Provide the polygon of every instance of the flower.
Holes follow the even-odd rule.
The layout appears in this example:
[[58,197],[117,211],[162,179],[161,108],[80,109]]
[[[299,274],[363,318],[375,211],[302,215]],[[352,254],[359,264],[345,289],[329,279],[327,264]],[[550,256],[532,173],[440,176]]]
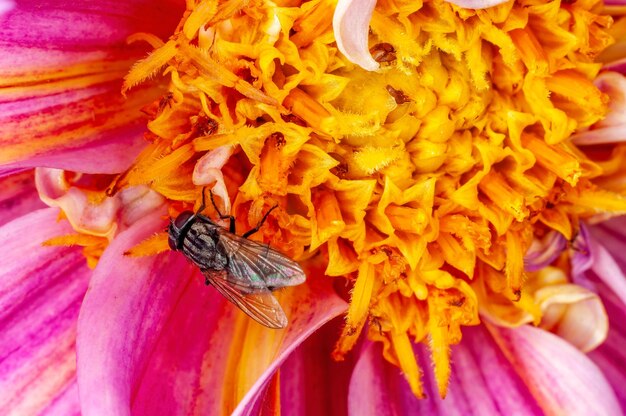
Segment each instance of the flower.
[[[43,11],[34,4],[7,5],[0,37],[4,48],[0,162],[6,190],[2,213],[9,260],[0,269],[7,288],[0,292],[2,335],[0,390],[9,392],[0,407],[19,413],[150,414],[224,413],[251,414],[287,409],[299,413],[318,408],[320,413],[405,413],[419,409],[427,413],[544,413],[618,414],[622,409],[619,341],[625,294],[620,249],[624,237],[602,221],[625,212],[619,108],[624,82],[620,72],[603,72],[594,59],[611,44],[610,19],[596,2],[509,2],[483,10],[469,10],[440,0],[348,4],[315,0],[301,3],[243,2],[189,1],[184,12],[176,3],[139,1],[122,4],[56,3]],[[166,220],[198,207],[205,187],[212,189],[221,211],[235,214],[239,228],[255,226],[271,206],[278,205],[257,237],[300,262],[307,271],[307,284],[276,293],[291,322],[287,330],[271,331],[255,324],[214,291],[203,287],[201,274],[184,257],[167,249]],[[353,16],[358,27],[354,40],[347,25]],[[149,118],[143,138],[141,112]]]

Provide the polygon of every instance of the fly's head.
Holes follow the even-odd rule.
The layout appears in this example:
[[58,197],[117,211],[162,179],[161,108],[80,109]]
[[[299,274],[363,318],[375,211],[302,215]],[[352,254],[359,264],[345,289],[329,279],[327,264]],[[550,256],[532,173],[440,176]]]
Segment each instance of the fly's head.
[[190,211],[184,211],[175,218],[171,220],[168,229],[168,241],[169,245],[172,250],[179,250],[182,248],[185,237],[187,233],[196,219],[196,215]]

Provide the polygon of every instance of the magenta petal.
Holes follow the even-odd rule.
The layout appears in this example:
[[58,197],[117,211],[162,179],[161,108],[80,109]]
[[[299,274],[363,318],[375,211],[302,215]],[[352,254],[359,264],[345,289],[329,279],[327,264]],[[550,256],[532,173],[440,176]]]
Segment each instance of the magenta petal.
[[[264,391],[273,375],[280,366],[290,355],[293,351],[324,324],[344,313],[347,309],[347,304],[335,294],[330,281],[326,279],[322,280],[313,278],[306,285],[302,285],[294,289],[299,291],[310,290],[309,302],[295,305],[295,309],[291,313],[291,321],[286,329],[283,341],[272,362],[266,367],[261,375],[235,410],[232,415],[256,415],[263,401]],[[284,381],[289,384],[289,379]]]
[[535,327],[526,325],[515,329],[489,326],[494,338],[532,393],[545,413],[550,414],[611,415],[621,415],[621,410],[613,390],[605,377],[597,366],[583,353],[564,340],[551,333]]
[[606,285],[599,283],[597,287],[598,292],[604,304],[608,314],[610,327],[607,339],[600,347],[590,353],[590,357],[602,371],[611,385],[612,385],[624,413],[626,413],[626,376],[626,350],[624,347],[626,344],[626,306],[620,300]]
[[39,154],[29,154],[27,158],[0,166],[0,177],[20,170],[38,167],[48,167],[84,173],[107,174],[119,173],[125,170],[130,166],[147,143],[143,138],[143,134],[146,130],[145,125],[135,123],[113,130],[95,133],[85,140],[77,143],[77,147],[60,146],[56,149]]
[[35,188],[34,175],[32,171],[28,171],[5,177],[0,179],[0,188],[2,191],[0,194],[0,225],[4,224],[31,212],[45,207],[45,204],[41,201]]
[[138,109],[159,97],[160,91],[138,91],[125,100],[121,96],[121,81],[133,63],[144,56],[149,47],[143,44],[126,45],[126,37],[137,32],[149,32],[165,38],[171,34],[184,9],[184,4],[176,1],[154,2],[143,0],[120,2],[95,2],[79,0],[74,2],[60,1],[22,1],[6,15],[0,29],[0,88],[0,118],[0,176],[26,168],[45,166],[91,173],[116,173],[125,170],[145,144],[142,138],[146,122]]
[[91,274],[79,249],[63,247],[43,247],[42,243],[50,238],[71,232],[67,222],[57,223],[58,209],[45,208],[31,213],[5,225],[0,230],[3,237],[3,261],[0,265],[0,378],[0,414],[55,414],[55,408],[69,415],[78,413],[78,400],[75,373],[75,340],[78,312]]
[[354,367],[354,352],[349,353],[344,361],[338,362],[332,359],[331,355],[345,322],[339,317],[322,327],[298,347],[280,367],[280,397],[281,413],[287,415],[329,415],[338,416],[347,415],[347,402],[349,381]]
[[[586,279],[592,281],[596,278],[604,282],[621,300],[626,306],[626,276],[624,272],[626,265],[623,255],[626,251],[626,217],[622,216],[592,227],[581,226],[581,236],[587,237],[581,240],[582,245],[586,244],[587,252],[575,253],[573,264],[573,271],[578,274],[585,270]],[[589,263],[577,259],[589,256]],[[583,262],[584,267],[579,267],[578,262]]]
[[443,400],[439,398],[430,360],[430,355],[423,344],[415,347],[419,363],[424,373],[424,384],[427,398],[419,400],[412,394],[408,384],[398,369],[384,360],[379,344],[368,344],[361,353],[350,382],[349,407],[350,415],[397,415],[412,414],[437,415],[483,415],[487,416],[516,414],[525,415],[537,415],[541,413],[529,391],[484,328],[464,328],[463,340],[460,345],[453,347],[452,355],[453,359],[452,376],[447,397]]
[[118,236],[104,253],[95,271],[79,317],[77,341],[78,361],[78,376],[82,410],[84,415],[129,415],[133,397],[152,351],[171,312],[189,282],[190,270],[183,259],[168,253],[153,257],[133,258],[123,255],[125,251],[165,226],[156,214],[143,219]]

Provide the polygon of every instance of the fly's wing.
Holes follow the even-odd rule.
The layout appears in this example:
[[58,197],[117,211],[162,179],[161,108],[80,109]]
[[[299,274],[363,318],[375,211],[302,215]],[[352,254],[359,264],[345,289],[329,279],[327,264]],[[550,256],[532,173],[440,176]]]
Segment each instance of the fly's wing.
[[298,285],[304,282],[306,278],[304,272],[299,264],[293,260],[268,246],[224,231],[220,236],[219,242],[228,258],[229,279],[234,278],[236,283],[248,287],[250,291],[265,289],[273,290],[279,288]]
[[251,287],[237,283],[240,279],[234,278],[226,271],[213,271],[209,270],[203,272],[208,281],[226,298],[237,306],[244,312],[256,321],[267,327],[275,329],[286,328],[288,321],[285,314],[277,300],[267,288],[250,291]]

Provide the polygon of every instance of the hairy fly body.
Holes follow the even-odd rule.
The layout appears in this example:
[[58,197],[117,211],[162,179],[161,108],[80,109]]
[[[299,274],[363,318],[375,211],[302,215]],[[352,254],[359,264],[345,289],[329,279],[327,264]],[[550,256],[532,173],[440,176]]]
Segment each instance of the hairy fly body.
[[215,223],[209,218],[199,213],[204,209],[204,201],[198,212],[185,211],[171,221],[168,230],[170,247],[174,250],[180,251],[200,269],[205,277],[206,284],[214,286],[221,294],[258,322],[270,328],[283,328],[288,324],[287,317],[271,291],[279,288],[301,284],[305,281],[305,275],[300,265],[296,262],[266,245],[247,239],[247,237],[258,231],[273,208],[268,211],[256,227],[241,236],[235,234],[235,224],[233,216],[223,216],[216,207],[211,193],[211,200],[221,219],[230,219],[229,230]]

